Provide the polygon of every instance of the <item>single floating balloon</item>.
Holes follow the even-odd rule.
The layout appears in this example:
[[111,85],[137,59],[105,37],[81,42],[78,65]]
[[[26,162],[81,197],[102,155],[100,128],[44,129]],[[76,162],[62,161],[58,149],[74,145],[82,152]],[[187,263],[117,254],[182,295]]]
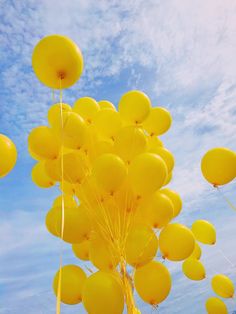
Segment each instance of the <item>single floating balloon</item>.
[[151,103],[147,95],[140,91],[135,90],[125,93],[121,98],[118,107],[120,113],[122,118],[127,122],[131,124],[139,124],[143,122],[149,114],[151,107]]
[[171,289],[171,278],[170,274],[168,270],[162,263],[156,261],[152,261],[141,268],[136,269],[134,276],[135,287],[140,297],[147,303],[151,305],[156,305],[164,301],[168,296]]
[[[86,275],[82,269],[78,266],[74,265],[67,265],[62,267],[61,272],[61,293],[60,298],[63,303],[71,305],[80,303],[82,300],[82,293],[86,279]],[[53,285],[54,292],[57,297],[58,294],[58,289],[59,277],[60,269],[56,274],[54,278]]]
[[172,223],[163,228],[160,234],[159,239],[159,244],[163,257],[169,260],[174,261],[179,261],[184,260],[189,257],[192,253],[194,249],[195,244],[195,240],[193,234],[190,229],[183,225],[178,223]]
[[124,307],[124,296],[122,287],[120,283],[116,277],[111,273],[99,271],[87,278],[84,286],[82,298],[83,300],[83,304],[88,313],[95,314],[112,314],[110,313],[118,314],[122,314]]
[[207,299],[206,304],[206,309],[208,314],[228,314],[228,311],[226,306],[224,302],[220,299],[216,297],[211,297]]
[[203,157],[201,163],[201,169],[203,175],[207,181],[215,186],[224,185],[232,181],[236,176],[236,153],[230,149],[221,147],[222,148],[214,148],[208,151]]
[[35,73],[39,80],[45,85],[51,88],[58,89],[63,88],[67,88],[75,84],[80,77],[82,73],[83,69],[83,58],[80,50],[76,44],[69,38],[65,36],[57,35],[51,35],[45,37],[38,42],[34,49],[32,57],[32,65]]
[[197,241],[198,241],[204,244],[210,245],[214,245],[216,242],[216,234],[215,227],[209,222],[205,220],[196,220],[192,225],[192,231]]
[[160,107],[156,107],[151,109],[150,113],[145,121],[144,120],[143,126],[151,136],[155,136],[165,134],[163,133],[167,132],[171,125],[172,121],[172,119],[170,113],[164,108]]
[[191,280],[198,281],[203,280],[206,276],[205,269],[202,263],[198,260],[194,258],[189,258],[185,260],[182,265],[182,270],[186,277],[190,279]]
[[2,134],[0,134],[0,178],[6,176],[14,167],[16,163],[17,157],[17,152],[15,144],[6,136]]
[[218,295],[224,298],[233,298],[234,296],[234,292],[235,290],[234,285],[230,278],[222,274],[218,274],[213,277],[211,283],[213,291]]

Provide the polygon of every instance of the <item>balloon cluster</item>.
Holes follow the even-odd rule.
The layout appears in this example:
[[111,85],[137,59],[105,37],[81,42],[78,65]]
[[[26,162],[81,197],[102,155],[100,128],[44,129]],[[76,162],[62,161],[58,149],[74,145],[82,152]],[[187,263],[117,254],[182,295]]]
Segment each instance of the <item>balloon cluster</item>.
[[6,136],[2,134],[0,134],[0,178],[4,177],[5,176],[14,168],[17,158],[17,152],[15,144]]
[[[162,262],[164,258],[174,262],[183,261],[183,272],[190,280],[201,280],[205,278],[205,269],[200,261],[201,251],[197,241],[209,245],[215,244],[216,233],[213,225],[204,220],[195,221],[191,229],[172,220],[180,214],[182,207],[182,202],[178,193],[165,186],[171,181],[174,164],[174,156],[163,144],[159,137],[170,129],[172,119],[169,112],[164,107],[152,107],[150,100],[143,92],[135,90],[125,93],[120,100],[117,108],[107,100],[97,101],[90,97],[83,97],[75,101],[73,107],[61,101],[52,105],[48,111],[48,125],[38,127],[32,130],[28,139],[29,151],[32,157],[38,161],[32,171],[32,178],[35,184],[43,188],[48,188],[58,184],[62,192],[55,200],[46,217],[46,226],[50,233],[70,244],[75,255],[82,261],[90,261],[98,270],[87,277],[82,268],[76,265],[66,265],[59,269],[53,283],[55,293],[60,300],[67,304],[76,304],[82,302],[87,312],[95,314],[122,314],[126,302],[128,314],[140,313],[135,304],[133,293],[134,287],[143,301],[155,307],[166,299],[171,289],[171,276],[166,266]],[[56,35],[46,37],[39,42],[33,53],[33,67],[37,76],[45,85],[58,89],[69,87],[79,78],[83,67],[83,59],[78,47],[68,38]],[[159,261],[157,259],[157,250],[161,251]]]

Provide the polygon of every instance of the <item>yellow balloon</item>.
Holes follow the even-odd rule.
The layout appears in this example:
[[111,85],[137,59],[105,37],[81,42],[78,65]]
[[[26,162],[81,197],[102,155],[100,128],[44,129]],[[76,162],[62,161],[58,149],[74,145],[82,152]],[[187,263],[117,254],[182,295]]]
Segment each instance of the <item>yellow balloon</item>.
[[168,270],[162,263],[155,261],[151,261],[151,262],[142,267],[138,268],[135,272],[134,279],[135,287],[140,297],[147,303],[152,305],[156,305],[164,301],[168,296],[171,289],[171,278],[170,274]]
[[194,258],[198,260],[202,257],[201,256],[202,252],[200,247],[198,243],[195,241],[195,246],[193,252],[190,256],[190,258]]
[[201,163],[201,167],[202,173],[206,180],[210,183],[216,186],[226,184],[232,181],[236,176],[236,153],[227,148],[220,147],[222,148],[215,148],[208,151],[203,157]]
[[73,110],[77,113],[89,124],[93,122],[96,115],[100,109],[99,105],[96,101],[96,100],[90,97],[84,97],[79,99],[74,103],[74,105]]
[[154,136],[165,134],[163,133],[167,132],[171,125],[172,121],[172,119],[170,113],[164,108],[160,107],[156,107],[151,109],[150,113],[145,121],[144,120],[143,126],[151,136],[156,135]]
[[63,88],[67,88],[75,84],[81,75],[83,70],[83,58],[81,53],[78,47],[72,40],[65,36],[57,35],[51,35],[45,37],[38,42],[34,49],[32,57],[32,65],[35,73],[39,80],[48,87],[58,89]]
[[97,114],[94,119],[94,123],[97,130],[103,137],[108,138],[114,139],[115,136],[121,127],[122,125],[121,119],[119,113],[113,110],[109,109],[101,109]]
[[54,200],[53,205],[53,207],[61,207],[63,203],[64,205],[64,207],[69,208],[76,208],[77,206],[76,200],[75,199],[72,195],[68,194],[63,194],[59,196]]
[[91,261],[98,269],[106,271],[110,271],[115,269],[119,261],[119,259],[116,251],[112,245],[106,240],[102,237],[96,233],[94,233],[91,238],[90,243],[89,251],[90,255],[89,256]]
[[213,291],[218,295],[224,298],[233,298],[234,296],[234,292],[235,290],[234,285],[231,279],[228,277],[222,274],[218,274],[213,277],[211,283]]
[[159,146],[160,147],[152,148],[154,149],[149,149],[149,152],[159,155],[164,161],[165,162],[169,173],[173,170],[175,161],[174,158],[174,157],[171,152],[167,149]]
[[155,234],[151,228],[147,226],[138,225],[133,227],[130,231],[126,240],[125,253],[126,261],[134,267],[139,267],[144,265],[151,261],[155,257],[158,247],[158,240]]
[[44,163],[45,167],[45,171],[48,176],[54,181],[60,181],[61,179],[61,163],[59,158],[51,160],[46,160]]
[[134,124],[139,124],[143,122],[145,120],[149,113],[151,108],[151,104],[150,100],[147,95],[140,91],[134,90],[126,93],[122,96],[119,103],[118,108],[123,120],[129,123]]
[[112,140],[107,139],[105,140],[100,140],[95,143],[95,145],[96,157],[101,156],[99,155],[110,153],[114,154],[115,153],[114,150],[114,145]]
[[182,201],[178,193],[168,188],[165,188],[160,191],[160,192],[164,194],[172,201],[174,208],[174,217],[178,216],[182,208]]
[[213,245],[216,243],[216,231],[214,226],[209,222],[205,220],[196,220],[192,225],[192,231],[197,241],[198,241],[204,244]]
[[59,187],[62,192],[66,194],[75,195],[76,191],[76,184],[71,184],[70,182],[64,181],[62,182],[60,182],[60,186]]
[[38,186],[42,188],[49,188],[55,185],[55,183],[47,174],[45,170],[45,165],[43,161],[40,161],[33,167],[31,175],[32,177],[32,181]]
[[208,314],[228,314],[228,311],[226,306],[224,302],[220,299],[216,297],[211,297],[207,299],[206,304],[206,309]]
[[89,259],[89,253],[90,241],[88,240],[86,240],[80,243],[72,244],[72,249],[75,255],[75,256],[84,261],[88,261]]
[[48,121],[51,128],[56,129],[61,129],[62,119],[62,117],[63,113],[67,112],[71,112],[72,110],[71,106],[67,104],[63,103],[56,103],[49,108],[48,113]]
[[194,258],[189,258],[185,260],[182,265],[182,270],[186,277],[190,279],[191,280],[198,281],[202,280],[207,277],[206,276],[205,269],[202,263],[198,260]]
[[[74,265],[66,265],[62,267],[61,272],[61,289],[60,298],[63,303],[71,305],[80,303],[82,300],[82,293],[86,280],[86,275],[84,271],[78,266]],[[58,286],[60,273],[59,269],[54,278],[53,285],[54,292],[57,297],[58,294]]]
[[116,135],[114,139],[114,149],[115,151],[122,159],[128,163],[130,163],[135,156],[146,151],[147,144],[147,140],[145,135],[141,128],[139,128],[135,126],[128,126],[121,128]]
[[86,162],[85,157],[82,152],[77,151],[73,151],[73,152],[63,155],[63,163],[64,175],[64,179],[68,182],[76,184],[76,183],[80,184],[86,176],[88,172],[88,168]]
[[104,154],[97,158],[97,159],[94,164],[93,171],[96,181],[99,187],[108,192],[113,193],[119,188],[124,181],[127,175],[127,169],[124,163],[121,158],[114,154]]
[[101,271],[98,271],[87,278],[83,291],[82,300],[84,306],[87,312],[93,314],[122,314],[124,307],[124,296],[122,287],[120,283],[116,277],[110,273]]
[[157,191],[149,198],[142,203],[140,207],[141,213],[144,221],[146,221],[151,227],[160,229],[164,227],[166,225],[172,220],[174,211],[173,208],[173,204],[169,198],[161,192]]
[[165,163],[162,158],[157,155],[150,153],[144,153],[137,156],[131,163],[129,169],[129,175],[130,181],[133,187],[137,194],[141,196],[154,193],[157,190],[161,188],[165,181],[167,176],[167,168]]
[[161,232],[159,238],[159,244],[163,257],[169,260],[174,261],[179,261],[184,260],[189,257],[192,253],[194,249],[195,244],[195,240],[193,234],[190,229],[183,225],[178,223],[173,223],[166,226]]
[[98,103],[100,107],[100,109],[109,109],[117,111],[116,110],[116,109],[114,105],[109,101],[105,100],[102,100],[98,102]]
[[157,147],[162,147],[164,146],[162,142],[158,137],[154,136],[148,136],[147,139],[147,150],[150,152],[155,152],[155,149],[159,148]]
[[45,218],[45,224],[48,231],[48,232],[57,237],[59,237],[59,232],[57,224],[57,211],[50,209],[47,214]]
[[163,186],[164,186],[168,185],[171,181],[173,176],[172,172],[171,172],[169,173],[168,174],[168,175]]
[[15,144],[7,137],[5,135],[1,134],[0,135],[0,178],[5,176],[12,170],[15,165],[17,158],[17,152]]
[[55,159],[59,156],[60,150],[60,144],[59,140],[56,136],[51,129],[45,126],[39,126],[41,127],[34,128],[29,135],[28,140],[29,150],[43,159]]

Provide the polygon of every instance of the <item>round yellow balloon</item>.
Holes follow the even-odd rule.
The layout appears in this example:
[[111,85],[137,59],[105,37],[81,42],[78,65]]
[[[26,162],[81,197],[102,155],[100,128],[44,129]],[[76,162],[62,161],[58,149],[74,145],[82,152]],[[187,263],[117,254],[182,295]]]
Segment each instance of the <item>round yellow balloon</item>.
[[160,147],[152,148],[154,149],[149,149],[149,152],[159,155],[165,162],[169,173],[173,170],[175,161],[174,158],[174,157],[171,152],[167,149],[159,146]]
[[47,160],[48,159],[55,159],[59,156],[60,150],[60,142],[56,135],[53,133],[52,129],[51,129],[46,126],[39,126],[41,127],[34,128],[29,135],[28,140],[29,149],[35,154],[42,158],[43,159]]
[[72,110],[71,106],[67,104],[63,103],[56,103],[51,106],[48,111],[48,120],[50,127],[54,128],[55,129],[61,129],[62,119],[62,117],[63,113],[67,112],[71,112]]
[[203,280],[206,276],[205,269],[202,263],[198,260],[194,258],[189,258],[185,260],[182,265],[182,270],[185,276],[189,279],[194,281],[198,281]]
[[103,109],[99,111],[95,117],[94,122],[96,128],[100,135],[106,138],[109,138],[114,139],[115,136],[121,127],[122,125],[121,119],[119,113],[113,110],[109,109]]
[[129,123],[134,124],[139,124],[143,122],[145,120],[149,113],[151,108],[151,104],[150,100],[147,95],[140,91],[134,90],[126,93],[122,96],[119,103],[118,108],[123,120]]
[[234,292],[235,290],[234,285],[231,279],[228,277],[222,274],[218,274],[213,277],[211,283],[213,291],[218,295],[224,298],[233,298],[234,296]]
[[97,158],[97,159],[94,164],[93,171],[96,181],[99,187],[108,192],[113,193],[119,188],[124,181],[127,175],[127,169],[125,164],[122,160],[121,158],[114,154],[104,154]]
[[55,182],[51,179],[53,178],[49,177],[45,170],[45,165],[43,161],[40,161],[34,166],[31,173],[32,181],[38,186],[42,188],[49,188],[55,185]]
[[146,226],[139,225],[133,227],[130,231],[126,240],[125,253],[126,261],[131,265],[135,267],[139,267],[144,265],[151,261],[155,257],[158,247],[158,241],[157,237],[151,228]]
[[172,121],[172,119],[170,113],[164,108],[160,107],[156,107],[151,109],[150,113],[145,121],[144,120],[143,126],[151,136],[155,136],[165,134],[163,133],[167,132],[171,125]]
[[228,311],[226,306],[224,302],[220,299],[216,297],[211,297],[207,299],[206,304],[205,303],[206,309],[208,314],[228,314]]
[[150,153],[144,153],[137,156],[131,163],[129,167],[129,175],[130,181],[136,193],[141,196],[154,193],[157,190],[161,188],[165,181],[167,176],[167,168],[165,163],[162,158],[157,155]]
[[88,313],[95,314],[112,314],[110,313],[118,314],[122,314],[124,307],[124,296],[122,287],[120,283],[115,276],[108,272],[98,271],[87,278],[83,291],[82,299],[84,307]]
[[17,158],[17,152],[15,144],[6,136],[2,134],[0,134],[0,178],[5,176],[12,170],[15,165]]
[[195,240],[195,245],[193,253],[190,255],[190,258],[194,258],[198,260],[201,258],[201,254],[202,254],[201,248],[197,242]]
[[210,245],[214,245],[216,242],[216,231],[214,225],[209,222],[205,220],[196,220],[192,225],[192,231],[197,241],[198,241],[204,244]]
[[44,164],[45,166],[45,171],[48,176],[54,181],[60,181],[61,179],[61,168],[60,159],[48,159],[50,160],[45,160]]
[[146,221],[151,227],[160,229],[162,228],[170,222],[173,217],[173,204],[169,198],[161,192],[157,191],[149,198],[142,203],[140,207],[141,214],[145,222]]
[[63,203],[64,205],[64,207],[69,208],[76,208],[77,206],[77,204],[75,198],[70,194],[63,194],[59,196],[55,199],[53,203],[53,207],[61,207]]
[[163,147],[163,143],[162,142],[158,137],[154,136],[148,136],[147,139],[147,150],[150,152],[155,152],[155,148],[156,149],[159,147]]
[[168,270],[162,263],[156,261],[152,261],[141,268],[136,269],[134,276],[135,287],[140,297],[147,303],[151,305],[156,305],[164,301],[168,296],[171,289],[171,278],[170,274]]
[[85,157],[82,152],[78,151],[73,151],[73,152],[63,155],[63,163],[61,159],[60,161],[63,165],[64,173],[63,172],[64,178],[67,182],[68,182],[76,184],[76,183],[80,184],[86,176],[88,172],[88,168]]
[[80,50],[76,44],[69,38],[65,36],[57,35],[51,35],[45,37],[38,42],[34,49],[32,57],[32,65],[35,73],[38,78],[42,83],[51,88],[58,89],[63,88],[67,88],[73,85],[80,77],[82,73],[83,69],[83,58]]
[[221,147],[222,148],[215,148],[208,151],[203,157],[201,163],[201,167],[202,173],[206,180],[210,183],[216,186],[226,184],[232,181],[236,176],[236,153],[230,149]]
[[89,255],[90,241],[88,240],[86,240],[80,243],[72,244],[72,249],[75,255],[75,256],[84,261],[88,261],[89,259]]
[[163,257],[169,260],[174,261],[179,261],[184,260],[189,257],[192,253],[194,249],[195,244],[195,240],[193,234],[190,229],[183,225],[178,223],[173,223],[166,226],[161,232],[159,238],[159,244]]
[[[86,275],[82,269],[78,266],[74,265],[67,265],[62,267],[61,272],[61,285],[60,298],[63,303],[71,305],[77,304],[81,302],[82,300],[82,293],[86,279]],[[56,296],[58,295],[58,287],[60,275],[60,269],[56,274],[54,278],[53,285],[53,289]]]
[[181,211],[182,207],[182,201],[178,193],[168,188],[165,188],[160,191],[160,192],[167,196],[172,202],[174,207],[174,217],[178,216]]
[[73,111],[74,111],[80,115],[88,124],[91,124],[93,122],[96,115],[100,109],[99,105],[96,101],[96,100],[90,97],[83,97],[79,99],[74,103]]

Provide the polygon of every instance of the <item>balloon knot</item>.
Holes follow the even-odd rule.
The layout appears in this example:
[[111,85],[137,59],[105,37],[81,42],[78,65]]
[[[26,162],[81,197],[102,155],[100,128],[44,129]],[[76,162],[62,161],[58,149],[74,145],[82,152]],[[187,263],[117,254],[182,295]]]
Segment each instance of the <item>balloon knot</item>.
[[58,73],[58,77],[62,80],[66,77],[66,73],[63,71],[59,71]]
[[218,188],[218,184],[214,183],[213,186],[214,188]]

